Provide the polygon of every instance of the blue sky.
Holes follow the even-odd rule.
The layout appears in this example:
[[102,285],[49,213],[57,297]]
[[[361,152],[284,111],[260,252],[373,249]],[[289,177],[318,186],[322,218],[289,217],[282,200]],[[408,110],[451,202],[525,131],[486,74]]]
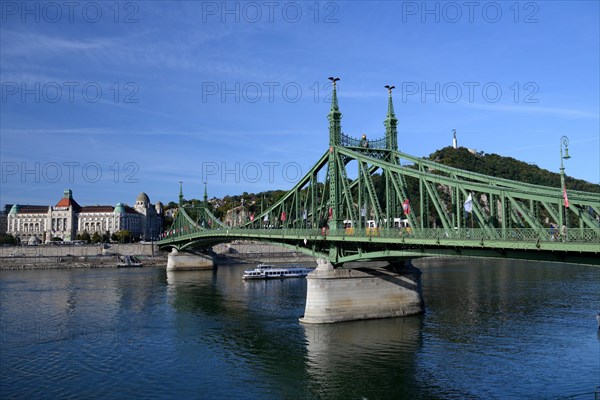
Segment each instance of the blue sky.
[[2,1],[0,29],[0,149],[2,169],[0,203],[55,204],[69,187],[80,204],[133,203],[139,191],[145,191],[153,202],[176,200],[181,180],[186,198],[201,198],[205,179],[211,197],[289,188],[315,163],[328,147],[329,76],[340,76],[339,95],[343,131],[357,138],[363,132],[371,138],[383,137],[387,100],[386,84],[395,84],[394,99],[401,151],[422,157],[451,144],[452,129],[457,129],[459,145],[515,158],[558,172],[561,135],[569,136],[571,159],[565,162],[567,175],[600,184],[599,1],[474,2],[371,2],[349,1],[313,2],[166,2],[158,1],[47,3]]

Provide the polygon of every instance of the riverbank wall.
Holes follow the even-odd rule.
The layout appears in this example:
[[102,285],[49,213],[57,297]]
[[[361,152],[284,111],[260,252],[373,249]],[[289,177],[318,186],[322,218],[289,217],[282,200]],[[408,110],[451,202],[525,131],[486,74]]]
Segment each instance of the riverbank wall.
[[0,270],[29,269],[59,269],[82,268],[115,268],[119,262],[119,256],[131,255],[137,257],[145,266],[166,265],[166,253],[159,251],[156,245],[149,243],[137,243],[133,244],[110,244],[88,245],[62,245],[18,246],[6,246],[0,247]]
[[313,264],[316,266],[316,258],[284,247],[273,244],[261,242],[243,241],[234,241],[229,243],[214,246],[213,249],[216,254],[216,259],[217,265],[221,264],[244,263],[252,264],[265,263],[275,264],[279,263],[284,264],[295,264],[299,263],[306,264]]
[[[57,245],[23,246],[6,246],[0,247],[0,270],[29,269],[59,269],[82,268],[115,268],[119,262],[119,256],[132,255],[140,259],[144,266],[166,266],[168,252],[159,250],[155,244],[147,243],[137,243],[133,244]],[[239,241],[213,246],[217,265],[236,264],[278,263],[287,264],[301,263],[306,264],[317,263],[315,258],[277,245],[259,242]]]

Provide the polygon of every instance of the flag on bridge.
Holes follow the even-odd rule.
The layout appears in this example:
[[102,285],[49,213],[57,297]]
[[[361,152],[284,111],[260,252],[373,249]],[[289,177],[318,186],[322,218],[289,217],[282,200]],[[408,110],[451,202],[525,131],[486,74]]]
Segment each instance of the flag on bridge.
[[408,215],[410,212],[410,204],[409,199],[405,199],[403,203],[403,211],[405,215]]
[[473,204],[472,195],[470,192],[464,204],[464,209],[467,213],[471,213],[473,208]]
[[563,187],[563,193],[564,203],[566,208],[569,208],[569,202],[566,189],[566,187],[567,186]]
[[281,214],[281,221],[285,221],[287,216],[285,211],[284,210]]

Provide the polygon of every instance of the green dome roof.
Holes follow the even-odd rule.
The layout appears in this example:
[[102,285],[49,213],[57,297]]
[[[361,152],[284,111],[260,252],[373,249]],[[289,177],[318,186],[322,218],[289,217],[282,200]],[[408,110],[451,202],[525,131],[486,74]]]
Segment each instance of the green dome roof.
[[14,204],[11,208],[11,211],[10,209],[9,214],[14,215],[16,215],[19,211],[19,206],[18,204]]
[[117,203],[116,207],[115,207],[113,212],[116,213],[125,213],[125,209],[123,205],[121,203]]

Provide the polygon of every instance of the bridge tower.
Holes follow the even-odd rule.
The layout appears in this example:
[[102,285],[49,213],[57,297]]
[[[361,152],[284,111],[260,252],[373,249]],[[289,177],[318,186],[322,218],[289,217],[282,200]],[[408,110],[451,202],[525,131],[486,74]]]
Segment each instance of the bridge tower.
[[[214,257],[204,249],[200,250],[195,249],[191,249],[181,252],[175,247],[173,247],[167,258],[167,272],[178,271],[200,270],[213,269],[215,265]],[[189,229],[189,225],[184,225],[180,222],[187,218],[187,222],[191,222],[184,208],[184,197],[182,187],[182,181],[180,181],[179,201],[178,206],[177,216],[176,220],[171,228],[179,234],[184,233]],[[203,211],[206,215],[208,208],[207,195],[205,182]]]
[[[421,290],[420,271],[411,264],[409,259],[399,259],[392,262],[377,262],[361,261],[334,265],[342,251],[339,247],[339,242],[331,241],[329,245],[329,260],[319,258],[317,269],[307,277],[307,298],[304,315],[300,320],[305,323],[328,323],[361,319],[394,317],[418,314],[424,312],[424,303]],[[340,79],[331,77],[333,88],[331,108],[328,115],[329,125],[329,141],[328,170],[330,223],[329,227],[332,235],[341,234],[343,218],[341,205],[344,201],[342,193],[346,178],[344,156],[339,149],[343,147],[341,129],[341,114],[338,104],[336,82]],[[388,106],[387,115],[384,121],[385,131],[385,141],[379,149],[383,152],[382,158],[389,163],[399,165],[399,160],[394,152],[398,150],[397,135],[397,120],[395,116],[392,97],[393,86],[387,85],[388,93]],[[397,207],[396,197],[393,192],[393,176],[391,171],[384,169],[383,174],[385,185],[386,206],[379,218],[384,218],[386,228],[393,226],[393,220]],[[367,185],[371,177],[364,176],[357,187],[359,208],[361,208],[363,193],[369,191],[362,185]],[[368,168],[366,164],[358,168],[367,175]],[[363,151],[370,152],[368,142]]]
[[396,87],[392,85],[386,85],[385,88],[387,88],[389,93],[388,100],[388,106],[387,115],[384,124],[386,131],[385,135],[386,139],[386,147],[388,150],[397,151],[398,149],[398,144],[397,125],[398,121],[395,115],[392,97],[392,90]]
[[[384,124],[386,130],[385,135],[387,153],[385,159],[387,161],[393,164],[398,164],[398,159],[394,152],[398,150],[397,120],[394,111],[392,96],[392,90],[396,87],[392,85],[386,85],[385,88],[388,89],[388,106],[387,115]],[[385,226],[387,230],[393,227],[393,218],[399,215],[398,210],[398,205],[393,190],[392,173],[389,169],[384,170],[386,206],[386,211]]]
[[[337,159],[339,156],[336,148],[341,144],[341,121],[342,115],[339,109],[337,95],[336,84],[339,78],[330,77],[333,87],[331,107],[328,117],[329,123],[329,144],[328,169],[329,193],[329,218],[330,216],[329,227],[330,231],[334,233],[341,228],[342,218],[341,219],[340,200],[341,200],[339,175]],[[335,247],[330,247],[330,256],[334,255],[336,251]]]
[[184,198],[182,188],[182,181],[179,181],[180,185],[179,198],[178,196],[179,203],[178,201],[179,207],[183,207]]

